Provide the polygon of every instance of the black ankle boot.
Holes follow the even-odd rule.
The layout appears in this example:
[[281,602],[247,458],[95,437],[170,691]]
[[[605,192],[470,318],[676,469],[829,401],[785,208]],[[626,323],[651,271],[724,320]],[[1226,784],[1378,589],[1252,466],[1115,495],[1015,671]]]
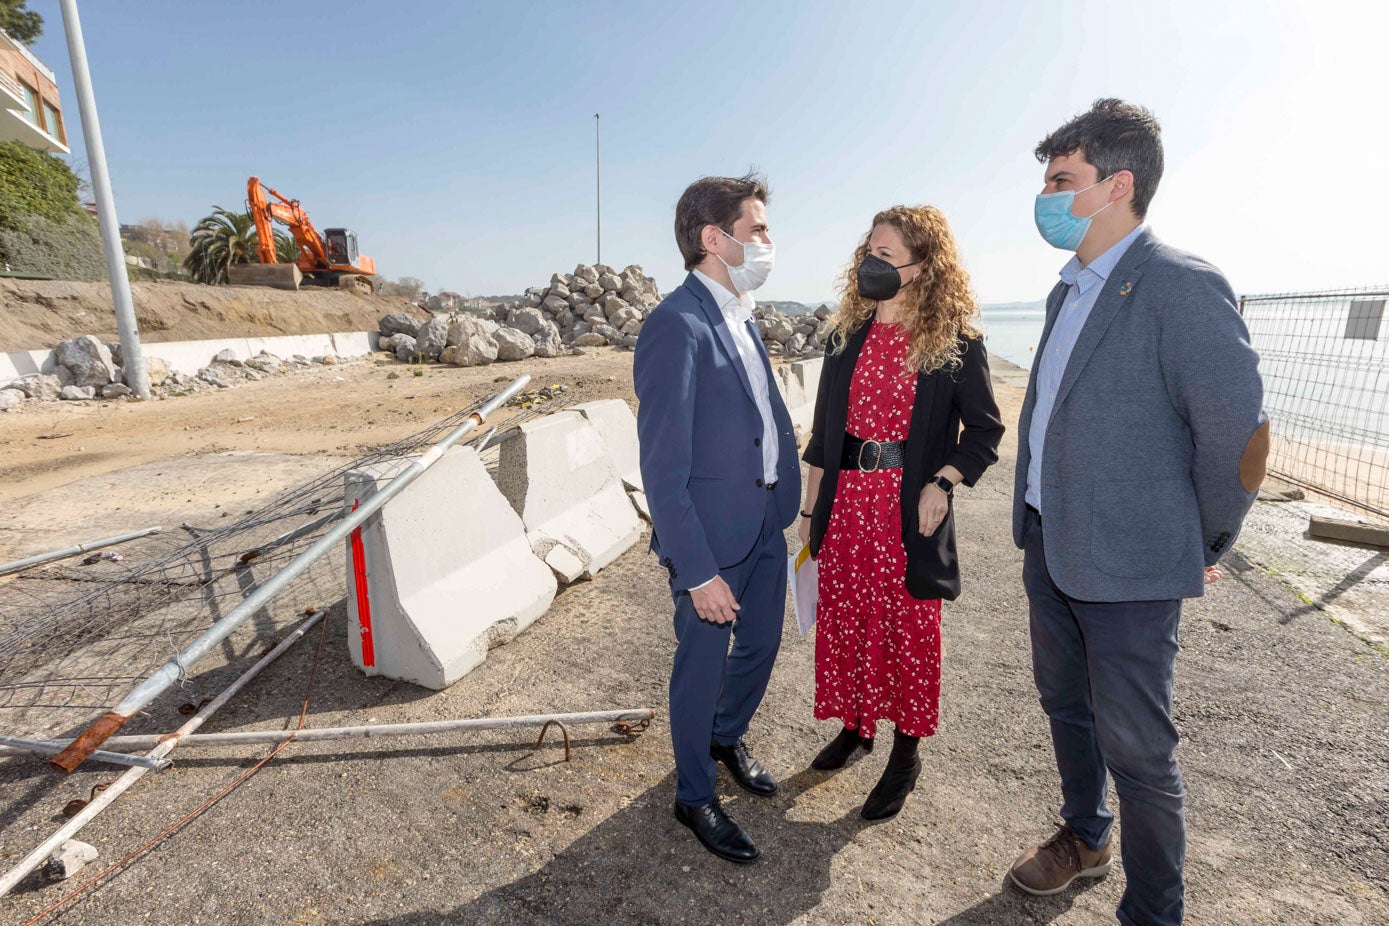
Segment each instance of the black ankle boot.
[[846,728],[839,733],[837,737],[824,747],[812,762],[811,767],[818,770],[836,770],[842,768],[860,746],[867,753],[872,751],[874,739],[861,737],[858,730]]
[[886,767],[879,781],[871,791],[861,811],[863,819],[874,821],[888,819],[900,813],[907,797],[914,789],[922,769],[921,761],[917,753],[919,738],[906,736],[895,732],[893,747]]

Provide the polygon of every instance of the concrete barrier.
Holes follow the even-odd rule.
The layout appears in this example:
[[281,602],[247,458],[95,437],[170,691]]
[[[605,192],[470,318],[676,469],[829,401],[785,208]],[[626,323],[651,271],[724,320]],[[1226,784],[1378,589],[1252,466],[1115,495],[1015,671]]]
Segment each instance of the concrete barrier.
[[[348,645],[353,662],[367,674],[403,680],[434,689],[445,688],[482,662],[492,646],[508,641],[543,614],[556,594],[557,584],[550,568],[533,554],[522,523],[471,448],[455,447],[354,534],[348,545]],[[385,464],[348,473],[345,479],[346,504],[371,496],[401,464]]]
[[619,476],[623,482],[633,503],[644,519],[651,520],[641,476],[637,424],[635,416],[626,402],[620,399],[611,399],[578,404],[571,409],[582,415],[596,428],[602,437]]
[[776,368],[774,372],[777,386],[786,404],[793,426],[804,433],[809,433],[813,417],[813,404],[807,404],[800,377],[794,368],[795,364],[786,364]]
[[497,479],[500,490],[523,520],[532,549],[567,583],[596,574],[639,539],[643,529],[600,431],[577,411],[564,411],[520,425],[518,435],[501,445]]
[[[192,375],[208,365],[216,354],[225,349],[230,349],[238,360],[246,360],[263,350],[284,358],[299,354],[310,357],[332,354],[342,358],[361,356],[373,352],[379,340],[379,332],[350,332],[246,338],[227,338],[191,341],[165,342],[143,341],[142,346],[144,354],[166,360],[172,371]],[[29,374],[52,372],[56,366],[55,350],[35,350],[31,351],[13,351],[0,353],[0,387]]]

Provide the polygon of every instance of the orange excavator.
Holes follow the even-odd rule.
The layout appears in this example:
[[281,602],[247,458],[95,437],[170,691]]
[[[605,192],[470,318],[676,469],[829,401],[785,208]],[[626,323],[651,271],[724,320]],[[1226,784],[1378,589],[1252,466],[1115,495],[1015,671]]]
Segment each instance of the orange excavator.
[[[289,199],[254,176],[248,179],[248,209],[257,228],[260,264],[277,264],[272,221],[286,225],[298,247],[299,256],[296,264],[306,283],[372,292],[377,288],[374,259],[359,253],[356,233],[344,228],[327,228],[321,235],[297,200]],[[267,193],[277,201],[272,203],[267,197]]]

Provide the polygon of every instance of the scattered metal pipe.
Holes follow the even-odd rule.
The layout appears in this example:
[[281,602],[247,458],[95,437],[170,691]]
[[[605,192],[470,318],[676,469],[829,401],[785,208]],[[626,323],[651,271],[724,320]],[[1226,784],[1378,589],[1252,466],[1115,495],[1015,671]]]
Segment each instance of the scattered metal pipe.
[[[6,753],[24,753],[42,755],[52,755],[58,753],[67,744],[50,741],[39,741],[0,735],[0,745],[7,747]],[[97,750],[91,755],[92,759],[115,764],[161,770],[167,768],[172,762],[167,759],[152,759],[147,757]]]
[[74,771],[97,748],[118,731],[132,716],[185,676],[194,665],[327,552],[334,549],[357,527],[379,510],[434,464],[446,451],[524,388],[531,378],[524,373],[500,393],[490,399],[438,443],[408,465],[379,491],[332,527],[317,541],[264,583],[110,710],[95,721],[49,764],[66,774]]
[[[149,769],[137,766],[127,770],[99,794],[95,795],[85,807],[0,879],[0,897],[4,897],[31,872],[46,861],[53,851],[78,832],[107,806],[144,776]],[[152,759],[163,759],[188,735],[199,728],[247,684],[323,618],[324,611],[316,611],[298,625],[296,629],[174,733],[160,742],[146,757]]]
[[[291,738],[298,742],[367,738],[371,739],[439,734],[461,731],[478,731],[542,727],[542,743],[545,730],[557,724],[568,741],[568,725],[599,724],[635,725],[655,718],[652,708],[563,714],[536,715],[368,725],[349,727],[242,731],[183,735],[180,743],[185,746],[216,746],[242,744],[276,744]],[[115,735],[107,741],[108,745],[139,749],[156,746],[167,739],[168,734]],[[70,744],[62,741],[43,741],[43,745],[58,749]]]
[[148,528],[124,533],[47,553],[39,554],[11,562],[0,564],[0,576],[25,570],[34,566],[92,551],[136,539],[161,533],[163,527],[155,526]]

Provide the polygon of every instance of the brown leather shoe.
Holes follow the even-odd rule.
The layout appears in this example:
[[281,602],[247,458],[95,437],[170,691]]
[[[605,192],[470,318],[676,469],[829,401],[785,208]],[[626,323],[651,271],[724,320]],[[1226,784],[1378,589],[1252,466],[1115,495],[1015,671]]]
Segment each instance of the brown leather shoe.
[[1014,884],[1027,893],[1038,896],[1054,895],[1064,890],[1077,878],[1099,878],[1109,873],[1111,860],[1111,845],[1109,841],[1098,850],[1091,850],[1073,831],[1063,825],[1049,840],[1025,852],[1014,864],[1008,873]]

